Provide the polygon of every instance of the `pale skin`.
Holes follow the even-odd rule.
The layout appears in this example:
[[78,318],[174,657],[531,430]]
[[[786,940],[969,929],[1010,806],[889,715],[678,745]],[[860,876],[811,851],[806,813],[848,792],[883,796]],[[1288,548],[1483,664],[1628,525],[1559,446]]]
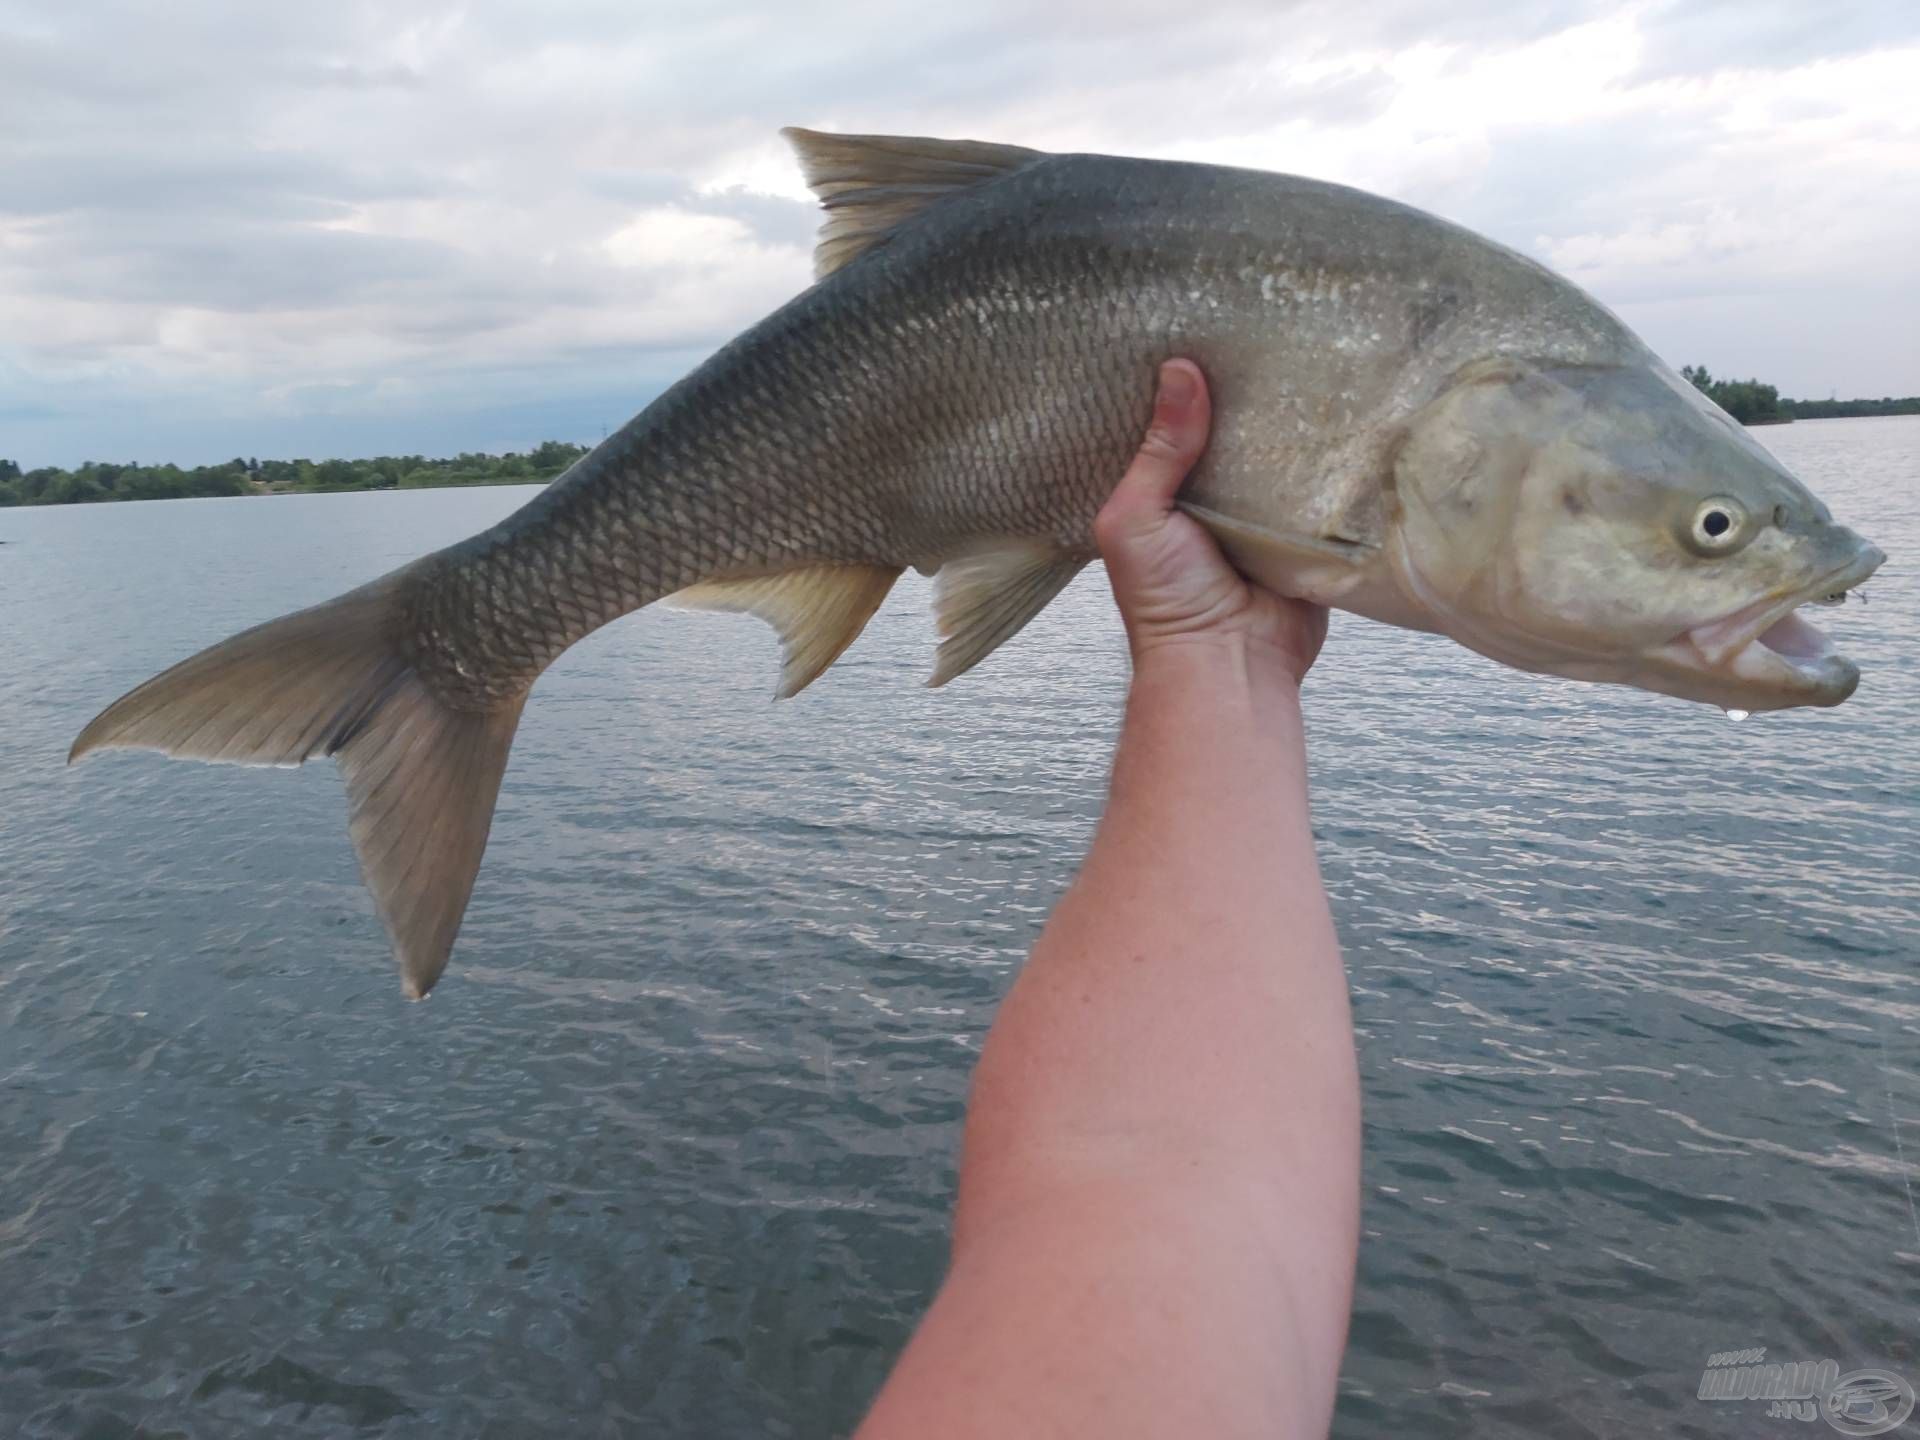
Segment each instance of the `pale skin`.
[[1326,611],[1248,586],[1172,499],[1205,445],[1210,416],[1204,378],[1190,362],[1164,366],[1152,429],[1095,526],[1129,639],[1134,671],[1106,812],[1080,876],[1055,911],[991,1028],[973,1081],[947,1279],[858,1432],[862,1440],[960,1440],[965,1437],[1325,1436],[1351,1307],[1359,1208],[1360,1101],[1348,992],[1310,832],[1300,685],[1326,634]]

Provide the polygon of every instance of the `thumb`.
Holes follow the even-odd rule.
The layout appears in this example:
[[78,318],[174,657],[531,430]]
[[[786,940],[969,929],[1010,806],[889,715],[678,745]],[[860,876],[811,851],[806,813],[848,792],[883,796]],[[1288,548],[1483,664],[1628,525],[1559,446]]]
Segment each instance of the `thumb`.
[[1206,447],[1211,412],[1204,377],[1192,361],[1172,360],[1161,367],[1152,423],[1131,465],[1095,521],[1094,530],[1114,593],[1137,653],[1146,638],[1207,628],[1245,608],[1246,586],[1224,560],[1209,536],[1191,519],[1173,510],[1174,496]]
[[1152,423],[1134,459],[1098,517],[1095,533],[1103,552],[1109,553],[1145,537],[1157,528],[1171,508],[1175,494],[1205,448],[1210,422],[1210,404],[1204,379],[1195,363],[1180,358],[1161,365]]

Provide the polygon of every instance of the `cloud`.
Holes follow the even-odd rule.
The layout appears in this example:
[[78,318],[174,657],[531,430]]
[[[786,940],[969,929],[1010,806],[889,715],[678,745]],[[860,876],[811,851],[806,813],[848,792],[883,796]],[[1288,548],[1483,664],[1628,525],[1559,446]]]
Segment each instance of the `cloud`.
[[[257,6],[229,0],[27,6],[0,4],[0,385],[0,455],[68,463],[112,437],[118,452],[194,461],[231,454],[241,433],[256,453],[529,443],[552,433],[590,439],[805,283],[814,215],[776,129],[783,124],[1003,139],[1050,148],[1167,155],[1319,174],[1423,204],[1560,265],[1685,360],[1764,375],[1794,389],[1920,390],[1920,361],[1860,276],[1912,279],[1920,200],[1889,178],[1917,168],[1920,133],[1908,95],[1920,51],[1920,10],[1907,3],[1670,3],[1258,0],[1170,9],[1144,0],[938,7],[913,14],[876,3],[692,7],[626,0]],[[1830,340],[1813,360],[1805,337],[1814,316]]]
[[1680,77],[1725,70],[1779,71],[1827,59],[1920,42],[1920,8],[1906,0],[1838,0],[1834,3],[1807,4],[1804,0],[1666,0],[1647,11],[1642,27],[1648,43],[1639,73],[1650,78]]
[[1556,240],[1543,238],[1543,246],[1557,266],[1567,272],[1612,269],[1662,268],[1721,262],[1753,246],[1753,233],[1728,210],[1721,209],[1699,222],[1673,222],[1654,228],[1642,221],[1616,233],[1575,235]]

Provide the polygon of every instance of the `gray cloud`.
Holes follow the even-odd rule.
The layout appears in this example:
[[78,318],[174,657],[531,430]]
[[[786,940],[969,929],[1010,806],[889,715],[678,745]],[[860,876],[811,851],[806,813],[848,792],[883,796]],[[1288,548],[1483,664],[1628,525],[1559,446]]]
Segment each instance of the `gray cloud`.
[[138,249],[130,254],[111,237],[71,220],[43,227],[26,253],[45,294],[89,302],[147,303],[158,300],[168,305],[231,311],[305,309],[361,299],[376,300],[395,287],[431,284],[450,267],[463,268],[465,258],[445,247],[415,240],[238,221],[212,228],[169,218],[146,226]]
[[1666,0],[1647,15],[1644,29],[1649,51],[1639,73],[1649,78],[1666,78],[1726,69],[1775,70],[1920,39],[1920,7],[1909,0],[1834,0],[1810,4],[1803,0]]
[[91,214],[148,218],[158,215],[198,218],[201,223],[240,217],[310,221],[335,219],[356,204],[379,199],[424,198],[450,189],[445,180],[433,180],[402,165],[345,165],[316,154],[272,152],[229,143],[182,150],[167,142],[122,138],[117,144],[101,139],[79,144],[62,140],[43,144],[7,164],[5,188],[0,188],[0,215]]
[[[781,123],[999,138],[1047,146],[1162,153],[1311,170],[1423,203],[1563,265],[1617,306],[1644,305],[1685,357],[1810,385],[1793,367],[1814,310],[1862,389],[1920,388],[1911,349],[1888,337],[1859,285],[1822,279],[1865,266],[1912,277],[1906,241],[1920,214],[1885,183],[1892,156],[1915,166],[1915,135],[1837,82],[1799,84],[1809,61],[1848,65],[1920,35],[1920,8],[1901,3],[1804,4],[1675,0],[1626,10],[1595,0],[1221,2],[1176,12],[1145,0],[955,6],[911,16],[878,2],[711,8],[616,0],[259,6],[236,0],[100,1],[61,8],[0,0],[0,388],[0,454],[67,462],[96,442],[110,413],[120,449],[206,459],[325,426],[344,452],[472,427],[471,445],[593,435],[804,282],[814,218],[807,205],[765,187],[793,183],[771,137]],[[1534,64],[1568,66],[1567,94],[1526,94]],[[1625,25],[1634,44],[1616,66],[1582,69],[1585,51],[1619,42]],[[1759,70],[1766,83],[1728,87],[1724,77]],[[546,430],[498,434],[507,416]],[[1752,313],[1758,295],[1778,311],[1770,325]],[[1708,353],[1732,336],[1750,355]]]

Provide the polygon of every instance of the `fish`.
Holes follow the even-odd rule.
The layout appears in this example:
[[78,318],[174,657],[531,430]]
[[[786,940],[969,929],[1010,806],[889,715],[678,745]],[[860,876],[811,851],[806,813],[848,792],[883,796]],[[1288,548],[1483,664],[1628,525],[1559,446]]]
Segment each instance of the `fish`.
[[425,997],[445,969],[479,868],[510,748],[530,690],[554,659],[596,628],[654,602],[759,616],[781,636],[780,698],[800,693],[851,645],[908,566],[932,576],[938,638],[930,684],[952,682],[1004,645],[1097,555],[1091,524],[1146,431],[1161,363],[1189,356],[1208,377],[1215,415],[1208,448],[1178,498],[1248,578],[1275,591],[1442,636],[1524,671],[1621,684],[1741,711],[1838,704],[1860,675],[1798,608],[1856,588],[1884,559],[1600,303],[1542,265],[1458,225],[1383,197],[1319,180],[1207,164],[1041,151],[998,143],[785,130],[823,213],[811,286],[708,358],[501,523],[334,598],[218,642],[114,701],[78,734],[69,762],[112,747],[239,764],[287,766],[330,755],[346,780],[350,836],[409,998]]

